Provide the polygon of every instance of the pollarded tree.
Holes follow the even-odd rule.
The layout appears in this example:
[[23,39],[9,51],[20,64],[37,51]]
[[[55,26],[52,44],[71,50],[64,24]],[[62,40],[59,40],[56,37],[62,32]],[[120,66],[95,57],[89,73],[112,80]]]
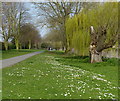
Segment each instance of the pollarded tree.
[[91,25],[90,30],[90,37],[91,41],[90,46],[91,59],[91,63],[96,62],[100,62],[102,61],[101,57],[102,57],[101,55],[103,50],[106,49],[111,48],[115,45],[118,40],[118,35],[119,31],[118,26],[118,3],[107,3],[103,4],[98,7],[97,8],[90,11],[88,13],[89,16],[88,17],[92,19],[89,19],[89,24]]
[[[91,57],[91,63],[96,62],[101,62],[102,60],[102,56],[101,54],[104,49],[112,48],[116,43],[118,38],[119,29],[118,28],[118,3],[100,3],[99,6],[88,9],[83,8],[82,12],[75,17],[74,16],[71,20],[71,17],[66,24],[67,28],[67,35],[70,36],[71,34],[69,33],[72,33],[72,37],[72,41],[71,41],[73,45],[72,47],[76,47],[80,52],[83,51],[83,53],[86,48],[88,52],[89,51],[90,51]],[[75,22],[73,26],[72,20],[73,18]],[[88,50],[88,45],[90,45],[89,49],[91,50]],[[71,22],[71,27],[67,25],[70,25]],[[69,29],[73,32],[71,32],[68,30]]]

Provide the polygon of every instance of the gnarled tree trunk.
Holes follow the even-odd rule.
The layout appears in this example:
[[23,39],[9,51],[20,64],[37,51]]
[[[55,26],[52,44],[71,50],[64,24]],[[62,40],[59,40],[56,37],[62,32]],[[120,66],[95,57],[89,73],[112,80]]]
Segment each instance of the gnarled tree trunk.
[[90,31],[91,42],[90,47],[90,53],[91,63],[100,62],[102,62],[102,50],[105,48],[103,48],[106,37],[106,29],[102,27],[101,27],[98,29],[96,30],[98,31],[94,30],[93,26],[91,26]]
[[90,53],[91,57],[90,55],[91,59],[91,63],[100,62],[102,62],[102,52],[97,52],[96,49],[95,45],[90,45]]
[[100,62],[102,62],[102,56],[99,54],[91,54],[91,63]]

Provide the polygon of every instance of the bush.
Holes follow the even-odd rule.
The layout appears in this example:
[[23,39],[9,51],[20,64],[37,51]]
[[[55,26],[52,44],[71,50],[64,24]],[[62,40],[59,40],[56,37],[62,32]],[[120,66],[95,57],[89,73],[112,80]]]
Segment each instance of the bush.
[[9,43],[9,49],[15,49],[16,47],[13,43]]
[[107,62],[108,64],[113,65],[113,66],[118,65],[118,59],[116,58],[103,58],[103,62]]
[[41,48],[48,48],[49,46],[49,44],[47,43],[42,43],[41,46]]

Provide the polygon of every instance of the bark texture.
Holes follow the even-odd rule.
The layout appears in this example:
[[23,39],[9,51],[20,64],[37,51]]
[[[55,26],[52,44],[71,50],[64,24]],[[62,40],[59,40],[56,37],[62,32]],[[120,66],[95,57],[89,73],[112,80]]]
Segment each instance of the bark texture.
[[19,50],[19,41],[16,39],[15,41],[16,49]]
[[104,44],[105,44],[106,36],[107,33],[105,28],[103,27],[98,28],[96,32],[96,30],[94,30],[93,26],[91,26],[90,31],[91,42],[90,47],[90,51],[91,57],[90,55],[91,59],[91,63],[100,62],[102,62],[102,50],[104,50],[105,49]]
[[8,42],[6,41],[4,42],[5,50],[8,50]]
[[29,40],[29,49],[31,49],[31,40]]
[[90,45],[90,51],[91,59],[91,63],[100,62],[102,62],[102,52],[97,52],[96,50],[96,46],[94,45]]

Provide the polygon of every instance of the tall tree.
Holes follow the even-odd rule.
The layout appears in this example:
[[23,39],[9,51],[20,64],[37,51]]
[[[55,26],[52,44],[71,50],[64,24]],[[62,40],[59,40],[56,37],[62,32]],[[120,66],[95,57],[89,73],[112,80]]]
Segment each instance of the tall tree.
[[2,32],[3,36],[6,49],[7,51],[8,44],[8,40],[10,36],[14,37],[15,41],[16,48],[18,51],[19,47],[19,43],[20,31],[21,26],[20,28],[22,21],[23,23],[23,15],[25,12],[24,5],[21,3],[11,2],[7,3],[9,2],[5,3],[2,3],[2,10],[3,14],[2,19]]
[[[43,17],[44,15],[45,21],[46,19],[45,23],[46,21],[45,26],[46,24],[49,28],[58,29],[63,37],[63,45],[66,49],[67,52],[68,48],[67,45],[66,30],[65,25],[66,19],[70,16],[72,16],[79,13],[81,9],[82,6],[80,5],[83,3],[79,2],[48,2],[46,3],[37,3],[35,4],[39,7],[40,11],[40,13]],[[44,23],[43,21],[42,23]]]
[[13,6],[11,8],[12,12],[13,24],[12,28],[13,26],[13,34],[15,41],[16,48],[18,51],[20,43],[19,40],[21,27],[23,20],[22,22],[23,18],[23,14],[25,13],[25,10],[22,3],[12,3],[14,4],[10,4]]
[[11,28],[12,30],[11,24],[12,26],[12,19],[10,15],[11,12],[10,7],[10,3],[2,3],[2,13],[1,11],[2,15],[2,34],[4,42],[5,50],[8,50],[8,40],[10,39],[12,32]]

